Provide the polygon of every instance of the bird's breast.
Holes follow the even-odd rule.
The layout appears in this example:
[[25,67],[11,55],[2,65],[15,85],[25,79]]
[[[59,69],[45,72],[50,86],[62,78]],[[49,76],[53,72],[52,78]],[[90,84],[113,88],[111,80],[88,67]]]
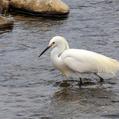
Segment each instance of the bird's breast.
[[71,73],[70,69],[63,63],[62,59],[57,57],[58,58],[55,58],[51,59],[54,66],[55,67],[60,71],[61,71],[61,73],[67,76]]

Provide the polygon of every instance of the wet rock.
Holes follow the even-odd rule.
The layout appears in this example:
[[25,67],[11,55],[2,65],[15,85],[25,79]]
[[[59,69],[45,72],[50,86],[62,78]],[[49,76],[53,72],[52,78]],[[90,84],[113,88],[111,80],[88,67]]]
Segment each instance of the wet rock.
[[10,0],[0,0],[0,13],[3,14],[9,10],[9,6]]
[[0,16],[0,29],[9,28],[11,28],[13,25],[14,21],[12,17],[6,17]]
[[55,16],[53,17],[57,16],[61,17],[62,16],[67,16],[69,12],[69,8],[65,3],[60,0],[9,0],[9,4],[11,9],[15,11],[28,14],[38,16]]

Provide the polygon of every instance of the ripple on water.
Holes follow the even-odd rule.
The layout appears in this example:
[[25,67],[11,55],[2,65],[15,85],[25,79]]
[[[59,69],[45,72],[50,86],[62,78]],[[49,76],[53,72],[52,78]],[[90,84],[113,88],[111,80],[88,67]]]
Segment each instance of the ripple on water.
[[70,87],[60,87],[59,85],[64,78],[58,71],[53,68],[49,58],[49,51],[43,56],[39,59],[38,56],[41,51],[46,47],[49,41],[53,36],[57,35],[61,35],[66,37],[71,47],[79,48],[83,49],[92,50],[106,55],[114,58],[119,59],[119,32],[118,34],[119,20],[118,10],[119,8],[119,0],[76,0],[72,1],[66,0],[64,1],[70,6],[71,10],[68,18],[60,20],[56,19],[53,20],[49,19],[30,17],[26,16],[14,15],[15,21],[14,25],[13,30],[5,31],[0,31],[0,118],[3,119],[72,119],[78,119],[79,117],[82,119],[96,119],[115,118],[119,117],[118,113],[119,109],[119,86],[118,73],[116,77],[117,78],[107,79],[103,85],[99,85],[95,79],[90,81],[94,83],[88,83],[84,85],[81,89],[77,86],[77,82],[70,82]]

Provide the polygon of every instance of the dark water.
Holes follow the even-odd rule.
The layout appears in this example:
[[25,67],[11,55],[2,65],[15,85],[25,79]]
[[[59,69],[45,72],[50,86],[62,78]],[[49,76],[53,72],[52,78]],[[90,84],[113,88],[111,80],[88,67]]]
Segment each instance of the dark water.
[[67,38],[69,42],[71,47],[79,48],[83,48],[89,50],[95,51],[114,58],[119,59],[119,1],[117,0],[63,0],[71,7],[70,13],[68,18],[63,20],[52,20],[41,18],[35,18],[17,15],[14,16],[15,20],[15,24],[13,30],[0,34],[0,119],[119,119],[119,75],[111,79],[107,79],[104,85],[83,86],[81,90],[75,85],[72,87],[65,88],[61,87],[55,85],[57,81],[62,81],[63,77],[59,73],[52,65],[49,58],[49,51],[39,59],[38,56],[41,51],[48,43],[51,38],[56,35],[61,35]]

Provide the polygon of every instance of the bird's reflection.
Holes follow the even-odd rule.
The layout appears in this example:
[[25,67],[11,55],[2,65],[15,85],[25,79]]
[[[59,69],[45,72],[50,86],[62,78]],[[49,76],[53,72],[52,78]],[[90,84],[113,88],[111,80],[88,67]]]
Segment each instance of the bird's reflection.
[[60,88],[59,91],[55,92],[53,96],[51,104],[52,106],[54,116],[57,116],[61,118],[65,118],[66,116],[68,117],[72,117],[72,115],[78,115],[78,117],[82,115],[84,116],[88,114],[93,114],[98,112],[98,113],[102,114],[106,109],[106,107],[112,106],[112,99],[116,100],[116,93],[115,95],[113,91],[106,90],[108,89],[104,87],[83,88],[79,89],[80,88],[73,88],[70,87],[66,88]]
[[78,102],[79,105],[87,104],[102,105],[106,105],[110,103],[113,96],[114,98],[115,94],[111,91],[107,90],[108,86],[96,86],[94,87],[93,85],[93,88],[89,87],[85,88],[87,87],[83,88],[77,88],[79,87],[75,88],[73,87],[63,88],[56,92],[55,93],[53,97],[53,102],[57,103],[55,104],[60,104],[66,102],[64,103]]

